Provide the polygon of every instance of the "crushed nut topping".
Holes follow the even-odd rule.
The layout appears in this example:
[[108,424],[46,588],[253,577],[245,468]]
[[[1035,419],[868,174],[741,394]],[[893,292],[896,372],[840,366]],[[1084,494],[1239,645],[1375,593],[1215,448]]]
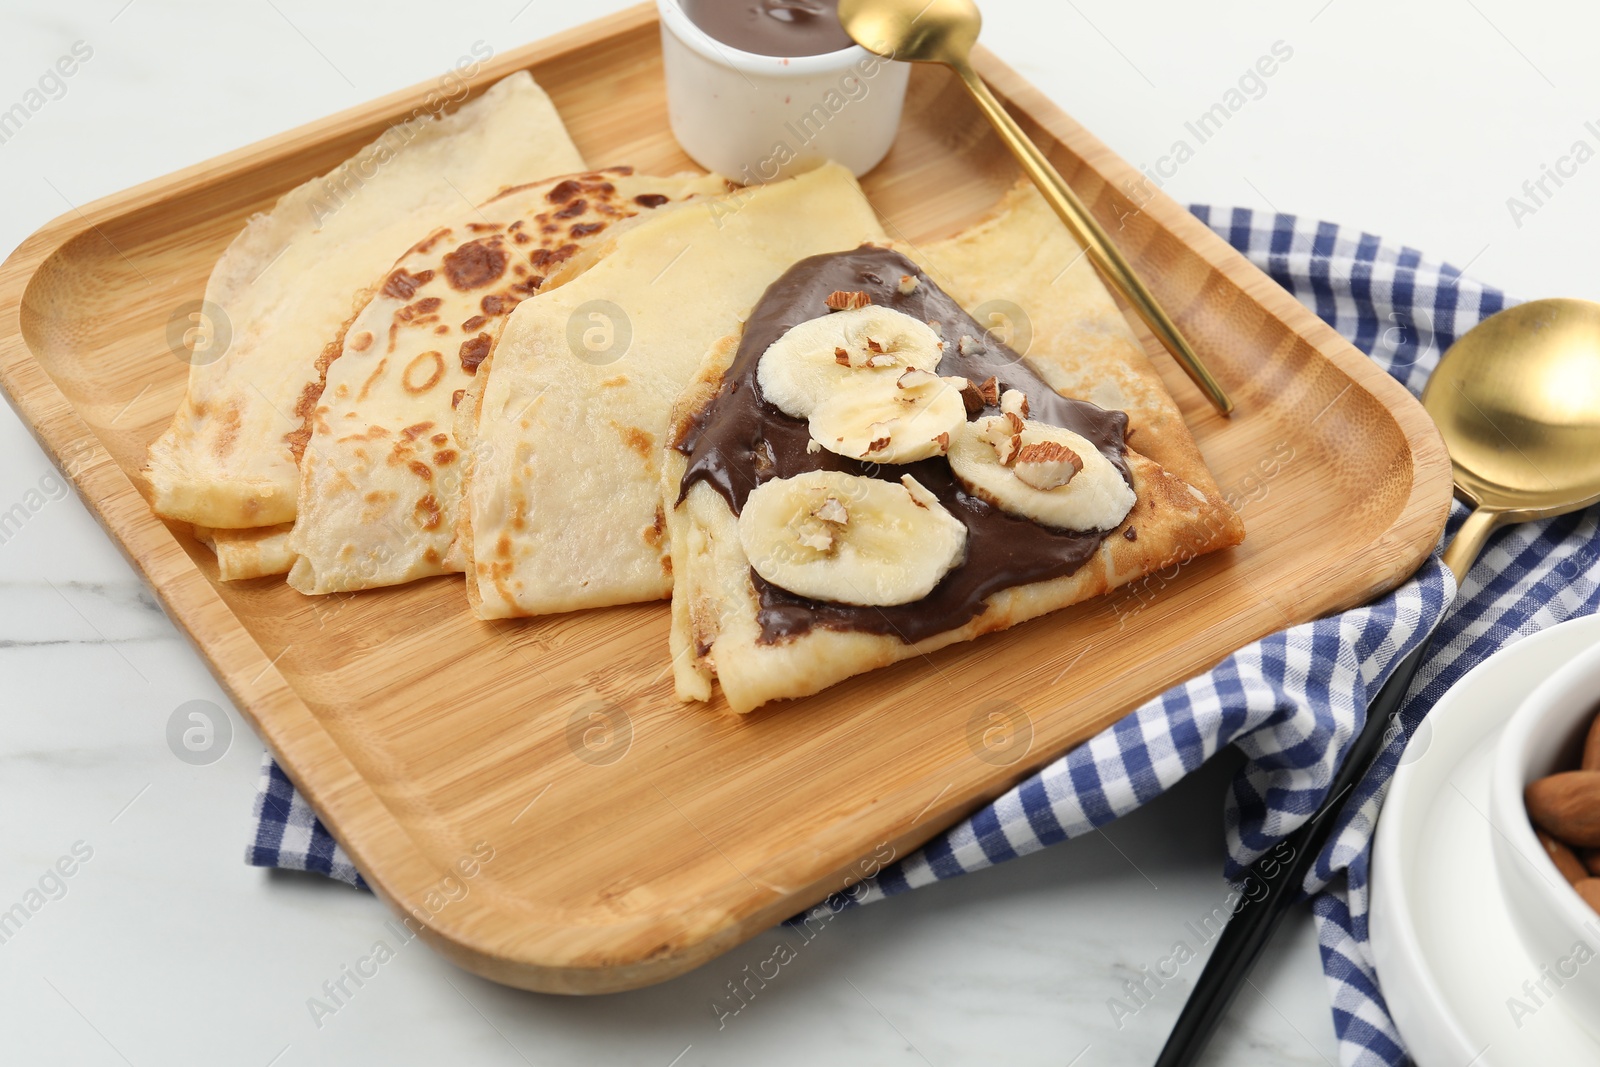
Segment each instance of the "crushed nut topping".
[[1038,490],[1047,491],[1066,485],[1084,467],[1081,458],[1071,449],[1062,443],[1054,441],[1045,441],[1024,446],[1016,456],[1013,469],[1018,479]]
[[812,516],[822,521],[841,525],[848,524],[848,511],[838,499],[830,496],[816,509],[811,512]]
[[1021,425],[1020,420],[1012,421],[1013,416],[1007,416],[1002,419],[986,423],[982,438],[996,450],[998,459],[1002,466],[1009,466],[1016,456],[1021,447],[1020,438]]
[[1007,389],[1000,398],[1000,406],[1003,413],[1016,415],[1024,419],[1028,417],[1029,407],[1026,395],[1019,390]]
[[970,416],[978,413],[987,405],[981,388],[967,379],[962,379],[963,384],[960,389],[961,395],[966,412]]
[[825,303],[828,308],[834,310],[854,310],[868,306],[872,303],[870,295],[863,291],[834,291],[826,299]]
[[827,552],[833,547],[834,537],[825,529],[810,528],[797,531],[797,540],[804,546],[820,552]]

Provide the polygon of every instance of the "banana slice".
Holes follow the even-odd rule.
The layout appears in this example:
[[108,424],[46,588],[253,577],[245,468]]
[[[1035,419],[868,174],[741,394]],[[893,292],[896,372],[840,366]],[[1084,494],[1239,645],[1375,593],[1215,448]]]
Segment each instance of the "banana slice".
[[787,591],[813,599],[865,606],[888,606],[914,602],[928,595],[947,572],[960,564],[964,558],[967,528],[943,507],[935,495],[907,474],[899,483],[831,471],[816,471],[763,483],[749,495],[738,520],[739,539],[752,568],[764,579]]
[[875,377],[881,372],[893,377],[910,368],[932,371],[941,359],[942,343],[930,325],[889,308],[870,305],[856,309],[836,312],[795,325],[767,348],[758,364],[757,379],[764,398],[792,417],[804,419],[844,381],[860,376]]
[[1052,527],[1078,531],[1111,530],[1121,523],[1135,502],[1135,495],[1115,466],[1082,436],[1052,425],[1023,419],[1015,409],[967,423],[950,448],[949,459],[953,473],[966,490],[1006,512]]
[[907,463],[945,454],[965,424],[968,410],[962,394],[971,384],[962,377],[940,377],[928,371],[913,368],[896,375],[877,373],[855,374],[843,380],[813,410],[808,423],[813,440],[829,451],[858,460],[889,464]]

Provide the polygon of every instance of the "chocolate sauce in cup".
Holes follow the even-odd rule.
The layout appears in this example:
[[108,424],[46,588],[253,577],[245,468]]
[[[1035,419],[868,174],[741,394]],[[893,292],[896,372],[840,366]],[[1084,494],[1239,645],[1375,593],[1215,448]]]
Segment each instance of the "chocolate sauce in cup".
[[832,159],[860,176],[879,163],[896,138],[910,65],[881,57],[851,42],[838,22],[837,0],[657,0],[669,121],[680,146],[700,165],[744,185],[789,178]]
[[853,42],[841,25],[837,13],[837,0],[682,0],[682,9],[694,23],[717,41],[743,51],[765,56],[790,57],[821,55],[851,47]]

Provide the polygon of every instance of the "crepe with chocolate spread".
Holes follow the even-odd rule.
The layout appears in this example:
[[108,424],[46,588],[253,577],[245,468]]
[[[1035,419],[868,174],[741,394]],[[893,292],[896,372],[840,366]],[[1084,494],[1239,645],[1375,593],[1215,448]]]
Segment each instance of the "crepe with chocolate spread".
[[369,291],[367,302],[328,347],[324,389],[303,429],[298,514],[287,546],[293,561],[288,584],[306,594],[320,594],[386,586],[461,569],[448,553],[455,534],[464,464],[453,430],[454,411],[516,305],[533,294],[553,288],[579,268],[589,250],[644,213],[662,210],[691,195],[724,193],[727,185],[717,176],[651,177],[620,167],[550,179],[506,190],[415,244]]
[[797,259],[883,237],[879,223],[848,170],[829,163],[793,179],[694,201],[645,218],[596,251],[594,266],[566,284],[525,301],[514,312],[458,416],[458,437],[472,456],[458,546],[471,561],[466,573],[469,598],[480,618],[500,618],[664,598],[673,587],[659,491],[662,448],[671,406],[715,340],[733,330],[771,281]]
[[[1073,243],[1031,191],[1009,196],[996,217],[959,237],[924,249],[924,268],[889,248],[872,247],[800,261],[769,288],[741,330],[718,343],[675,407],[662,474],[675,582],[671,645],[678,695],[685,700],[709,700],[714,677],[735,712],[818,691],[853,675],[1006,627],[1108,591],[1178,559],[1238,544],[1244,528],[1215,485],[1175,407],[1116,307]],[[1000,338],[1028,339],[1026,360]],[[994,317],[980,326],[962,305]]]
[[211,318],[224,319],[232,339],[218,358],[192,362],[186,395],[167,431],[151,446],[146,472],[156,513],[221,531],[282,524],[295,518],[299,477],[292,441],[320,387],[319,354],[352,313],[354,298],[418,238],[514,182],[580,170],[585,166],[548,97],[526,72],[519,71],[445,117],[426,115],[395,126],[338,168],[285,194],[269,213],[253,216],[211,273],[205,296]]

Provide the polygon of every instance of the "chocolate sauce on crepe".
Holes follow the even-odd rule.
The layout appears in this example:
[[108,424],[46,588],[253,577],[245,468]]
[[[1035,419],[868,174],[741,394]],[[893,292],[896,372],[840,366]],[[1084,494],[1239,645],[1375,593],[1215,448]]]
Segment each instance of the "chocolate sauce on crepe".
[[[1012,349],[992,337],[910,260],[891,250],[865,245],[852,251],[814,256],[796,263],[766,290],[746,323],[738,350],[717,394],[688,427],[676,447],[689,458],[679,497],[702,480],[723,496],[736,516],[757,483],[823,469],[896,481],[907,472],[936,495],[946,509],[968,528],[967,560],[947,574],[927,597],[905,605],[869,607],[811,600],[782,590],[750,571],[759,599],[758,621],[767,644],[820,627],[896,636],[910,644],[963,625],[983,612],[985,598],[1004,589],[1070,575],[1093,556],[1108,531],[1079,532],[1051,528],[1009,514],[963,491],[943,457],[906,464],[866,464],[826,451],[808,452],[809,426],[765,401],[758,386],[757,365],[766,349],[793,326],[829,313],[826,298],[835,291],[866,291],[874,303],[938,325],[946,345],[936,373],[965,376],[975,384],[996,376],[1000,390],[1017,389],[1029,397],[1029,419],[1065,428],[1091,441],[1132,485],[1125,457],[1126,414],[1058,395]],[[907,294],[900,280],[907,275],[918,283]],[[969,420],[999,411],[992,407],[969,415]]]

